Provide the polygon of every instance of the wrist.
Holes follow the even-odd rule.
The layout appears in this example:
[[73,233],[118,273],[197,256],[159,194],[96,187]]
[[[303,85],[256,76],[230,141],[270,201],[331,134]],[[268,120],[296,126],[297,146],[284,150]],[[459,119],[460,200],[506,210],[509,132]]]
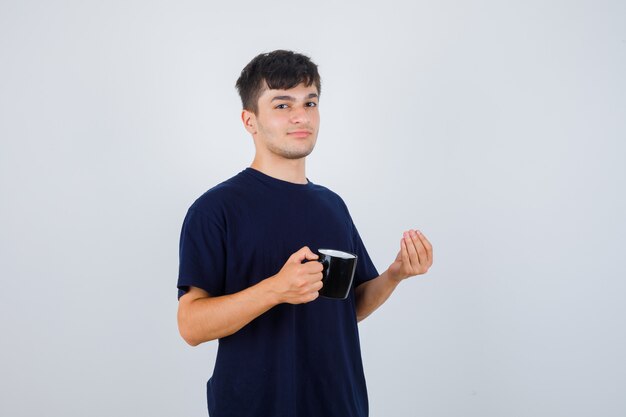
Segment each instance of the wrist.
[[398,273],[395,274],[393,273],[388,269],[389,270],[385,271],[386,278],[394,284],[394,285],[398,285],[405,277],[402,276]]
[[263,296],[274,306],[283,303],[284,301],[281,296],[276,284],[277,279],[276,275],[269,277],[259,283],[263,286]]

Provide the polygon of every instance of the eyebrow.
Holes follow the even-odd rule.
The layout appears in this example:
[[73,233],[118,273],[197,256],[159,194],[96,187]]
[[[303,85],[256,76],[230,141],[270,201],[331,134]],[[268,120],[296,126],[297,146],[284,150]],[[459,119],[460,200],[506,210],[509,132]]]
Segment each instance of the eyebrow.
[[[272,102],[277,100],[281,100],[290,101],[292,102],[296,100],[294,97],[286,95],[282,95],[284,96],[276,96],[271,99]],[[310,93],[306,98],[306,99],[317,98],[318,96],[318,94],[314,93]]]

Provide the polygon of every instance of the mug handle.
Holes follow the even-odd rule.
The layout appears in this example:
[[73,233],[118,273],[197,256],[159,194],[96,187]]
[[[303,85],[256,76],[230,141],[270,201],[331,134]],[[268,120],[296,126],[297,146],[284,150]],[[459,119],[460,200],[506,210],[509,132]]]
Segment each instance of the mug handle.
[[323,267],[323,269],[322,273],[325,274],[329,267],[330,263],[328,257],[324,257],[317,255],[319,256],[317,260],[313,260],[305,259],[301,262],[303,264],[310,261],[316,261],[322,263]]

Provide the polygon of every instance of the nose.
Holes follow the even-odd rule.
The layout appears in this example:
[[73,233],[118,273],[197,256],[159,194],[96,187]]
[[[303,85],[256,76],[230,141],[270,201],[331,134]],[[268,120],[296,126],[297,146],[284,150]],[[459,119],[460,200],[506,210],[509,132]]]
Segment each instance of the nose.
[[306,123],[309,121],[309,117],[307,112],[305,108],[297,106],[292,109],[290,116],[291,116],[291,122],[294,123]]

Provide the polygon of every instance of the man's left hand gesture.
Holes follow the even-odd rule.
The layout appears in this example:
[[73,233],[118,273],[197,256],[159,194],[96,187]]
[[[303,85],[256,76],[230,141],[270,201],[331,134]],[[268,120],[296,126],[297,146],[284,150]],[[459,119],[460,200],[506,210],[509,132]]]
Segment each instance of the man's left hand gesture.
[[433,253],[432,246],[426,237],[420,231],[410,230],[403,234],[401,241],[401,248],[395,260],[388,269],[389,277],[398,281],[409,277],[426,273],[433,263]]

